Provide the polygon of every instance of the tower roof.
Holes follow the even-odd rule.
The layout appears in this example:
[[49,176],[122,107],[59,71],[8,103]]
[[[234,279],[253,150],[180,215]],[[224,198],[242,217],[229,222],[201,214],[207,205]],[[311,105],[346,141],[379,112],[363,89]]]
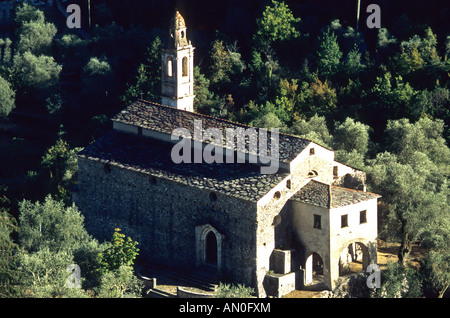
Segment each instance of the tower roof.
[[179,12],[177,10],[174,16],[171,20],[170,27],[170,35],[172,39],[171,43],[169,46],[169,48],[177,47],[181,47],[189,45],[189,43],[187,39],[186,28],[185,20]]
[[185,21],[181,14],[180,14],[177,10],[175,14],[171,21],[170,28],[171,26],[171,29],[177,30],[181,28],[185,28],[186,26]]

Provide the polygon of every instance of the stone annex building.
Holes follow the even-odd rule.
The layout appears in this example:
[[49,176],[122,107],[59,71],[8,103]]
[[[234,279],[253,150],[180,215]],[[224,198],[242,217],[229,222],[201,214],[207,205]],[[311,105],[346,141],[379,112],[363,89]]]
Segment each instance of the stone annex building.
[[[293,290],[312,283],[319,276],[327,289],[332,289],[350,261],[358,256],[364,267],[376,262],[377,210],[378,195],[365,192],[364,173],[335,161],[333,151],[309,140],[279,133],[279,170],[272,174],[261,174],[261,164],[250,160],[254,155],[246,148],[232,148],[233,154],[246,157],[245,163],[174,163],[170,154],[178,140],[172,141],[171,134],[177,128],[185,128],[194,136],[194,120],[201,121],[203,129],[209,128],[245,130],[251,127],[196,113],[194,109],[193,47],[187,37],[185,21],[177,11],[171,22],[169,47],[162,52],[162,104],[139,100],[132,104],[113,118],[113,130],[84,149],[78,156],[78,185],[73,194],[74,202],[84,214],[87,230],[99,239],[109,239],[117,226],[128,236],[139,242],[141,256],[169,267],[191,268],[209,264],[221,277],[253,287],[260,298],[268,295],[281,296]],[[198,140],[203,148],[212,140]],[[214,144],[225,147],[220,140]]]

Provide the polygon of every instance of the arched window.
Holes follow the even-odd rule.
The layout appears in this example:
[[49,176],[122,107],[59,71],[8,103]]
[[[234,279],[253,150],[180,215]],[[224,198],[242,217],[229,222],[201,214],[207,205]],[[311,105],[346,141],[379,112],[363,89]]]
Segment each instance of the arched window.
[[188,61],[187,57],[183,57],[182,62],[182,76],[184,77],[188,76]]
[[173,59],[170,57],[168,57],[167,60],[167,75],[170,77],[174,76],[173,75]]
[[217,201],[217,196],[215,192],[211,192],[209,195],[210,201],[213,202]]
[[313,170],[308,173],[308,178],[312,178],[318,176],[318,175],[317,171]]

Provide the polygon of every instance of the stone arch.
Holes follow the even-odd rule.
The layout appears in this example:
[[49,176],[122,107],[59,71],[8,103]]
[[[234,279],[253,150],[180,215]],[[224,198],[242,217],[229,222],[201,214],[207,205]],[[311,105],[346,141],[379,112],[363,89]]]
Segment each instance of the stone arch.
[[323,282],[324,276],[324,265],[323,258],[316,252],[310,253],[305,262],[304,285],[311,285]]
[[338,263],[339,265],[339,276],[365,271],[371,262],[371,257],[367,243],[363,240],[353,240],[344,244],[340,251]]
[[214,227],[209,224],[201,225],[195,228],[196,244],[196,265],[199,266],[207,264],[217,267],[217,271],[220,272],[222,268],[222,245],[224,236],[217,231]]

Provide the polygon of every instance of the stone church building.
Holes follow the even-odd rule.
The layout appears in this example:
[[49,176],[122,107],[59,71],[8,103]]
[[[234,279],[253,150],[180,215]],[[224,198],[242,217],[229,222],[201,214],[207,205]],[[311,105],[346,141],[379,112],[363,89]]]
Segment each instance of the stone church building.
[[[140,100],[133,103],[113,118],[113,129],[78,154],[78,186],[73,195],[74,201],[83,213],[88,231],[101,240],[110,238],[115,228],[120,227],[126,235],[139,242],[140,256],[169,267],[193,268],[208,264],[222,277],[254,288],[258,297],[269,295],[280,296],[304,285],[312,284],[319,276],[326,288],[332,289],[352,256],[358,255],[364,269],[369,263],[376,263],[377,203],[379,196],[365,191],[364,173],[335,161],[333,151],[312,141],[281,133],[278,137],[278,168],[276,173],[265,174],[261,172],[263,159],[246,147],[231,147],[231,154],[246,159],[239,163],[174,162],[172,152],[179,139],[174,140],[172,133],[179,127],[190,133],[191,141],[203,150],[213,141],[200,139],[195,134],[195,123],[201,121],[202,129],[215,128],[221,131],[232,129],[245,133],[251,127],[194,112],[193,46],[187,39],[187,29],[183,17],[177,12],[170,25],[170,44],[162,53],[162,104]],[[215,146],[230,149],[222,140],[214,140]]]

